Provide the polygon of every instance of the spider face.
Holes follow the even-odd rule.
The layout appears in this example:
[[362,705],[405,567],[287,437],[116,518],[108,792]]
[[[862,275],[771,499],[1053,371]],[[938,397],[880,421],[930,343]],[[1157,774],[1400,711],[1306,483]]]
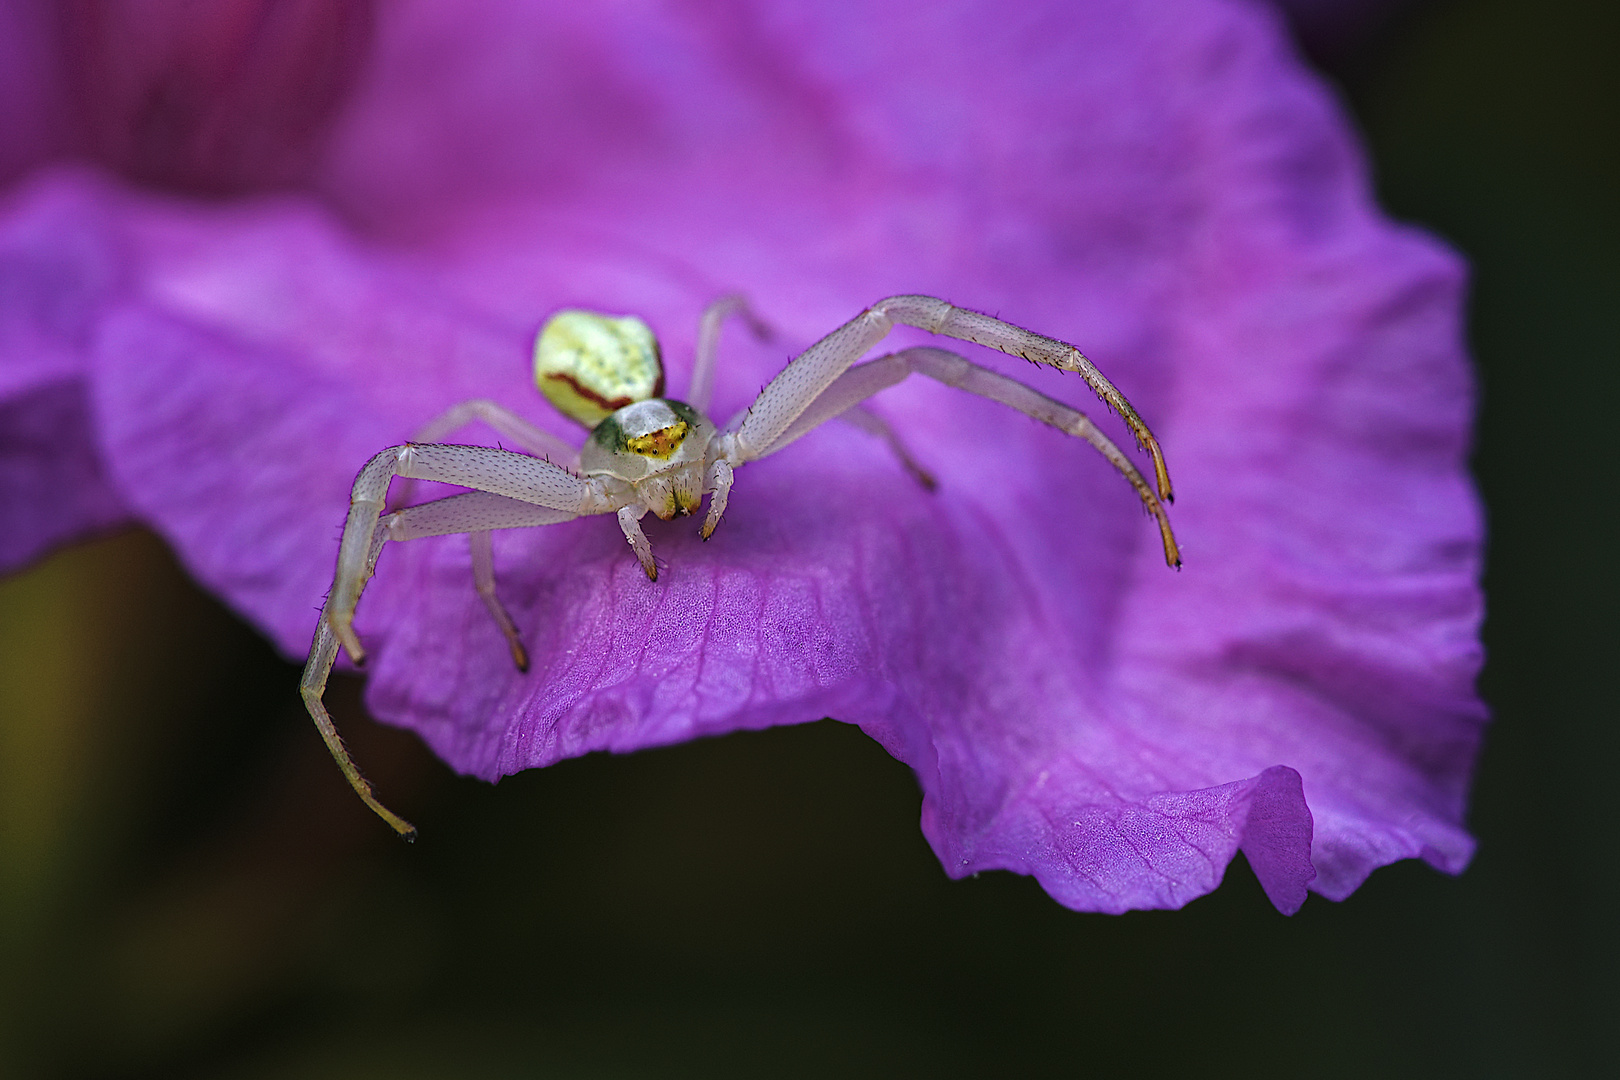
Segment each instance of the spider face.
[[705,456],[717,429],[704,415],[682,402],[657,398],[633,403],[614,412],[596,426],[580,454],[580,473],[587,477],[610,477],[630,484],[639,503],[663,520],[693,513],[700,504],[703,488]]

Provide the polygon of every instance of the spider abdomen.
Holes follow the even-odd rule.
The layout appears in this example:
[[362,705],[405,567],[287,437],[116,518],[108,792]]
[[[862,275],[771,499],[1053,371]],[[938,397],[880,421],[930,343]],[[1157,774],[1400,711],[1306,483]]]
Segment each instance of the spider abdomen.
[[657,397],[664,389],[661,353],[656,337],[646,323],[634,316],[616,317],[580,310],[563,310],[549,318],[535,341],[534,372],[537,387],[562,413],[589,427],[626,405]]

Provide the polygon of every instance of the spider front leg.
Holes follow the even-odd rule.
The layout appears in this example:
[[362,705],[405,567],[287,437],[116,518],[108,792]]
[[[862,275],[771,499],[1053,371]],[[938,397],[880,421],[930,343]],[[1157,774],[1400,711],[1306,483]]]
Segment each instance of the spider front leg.
[[[323,701],[324,692],[339,646],[328,617],[331,602],[329,598],[318,622],[308,659],[301,678],[300,691],[307,708],[329,750],[344,776],[361,800],[407,841],[415,841],[415,827],[382,805],[350,755]],[[369,577],[386,537],[378,536],[373,540],[365,561],[365,574]]]
[[735,467],[761,457],[789,425],[855,361],[885,336],[893,324],[882,312],[873,307],[832,332],[795,358],[763,389],[751,407],[735,417],[710,445],[704,489],[710,493],[710,507],[700,534],[706,540],[713,534],[725,511]]
[[1158,497],[1166,503],[1173,502],[1173,491],[1162,450],[1155,436],[1123,394],[1074,345],[1041,335],[987,314],[954,306],[943,300],[929,296],[905,295],[881,300],[872,310],[881,310],[891,321],[993,348],[1028,361],[1078,373],[1098,397],[1119,414],[1153,462]]
[[[539,505],[486,492],[470,492],[399,511],[374,524],[359,577],[361,588],[372,574],[383,546],[389,541],[466,532],[487,537],[492,529],[537,526],[569,520],[577,515],[571,511]],[[414,840],[416,831],[411,824],[381,805],[346,748],[322,699],[340,645],[332,616],[337,590],[336,586],[321,613],[301,680],[300,693],[310,714],[341,771],[361,800],[407,840]]]
[[[520,450],[570,469],[577,467],[579,451],[564,440],[540,428],[495,402],[487,399],[472,399],[455,404],[417,429],[410,438],[412,444],[440,443],[453,434],[475,422],[483,422],[504,440]],[[413,479],[406,477],[391,500],[395,507],[409,504],[414,485]]]
[[[351,493],[351,506],[340,545],[337,569],[326,615],[339,642],[357,664],[363,662],[364,651],[352,628],[353,613],[364,585],[371,575],[370,550],[390,480],[395,476],[451,483],[576,516],[613,510],[600,485],[540,459],[493,448],[434,444],[408,444],[381,451],[361,470]],[[478,525],[454,530],[460,532],[480,531]]]
[[[410,441],[417,444],[436,443],[475,422],[482,422],[512,446],[570,469],[577,467],[579,454],[576,448],[493,401],[486,399],[472,399],[454,405],[417,430]],[[528,671],[528,656],[513,621],[496,594],[491,538],[487,532],[468,532],[468,539],[475,589],[506,640],[518,671]],[[414,481],[408,478],[399,484],[388,505],[397,507],[410,505]]]
[[[686,402],[701,412],[707,412],[710,402],[717,359],[720,329],[725,319],[734,314],[741,316],[757,340],[768,341],[775,337],[774,330],[756,314],[740,294],[730,294],[711,303],[701,315],[696,346],[692,382]],[[933,491],[937,485],[934,477],[916,461],[902,440],[882,417],[862,406],[855,406],[840,415],[839,419],[884,441],[905,470],[926,490]],[[701,535],[706,539],[712,534],[715,525],[706,523]],[[718,523],[718,515],[712,515],[713,522]],[[712,482],[706,490],[714,490]]]
[[1081,374],[1091,389],[1121,416],[1153,460],[1158,498],[1171,502],[1172,489],[1162,451],[1155,437],[1128,401],[1076,347],[979,312],[958,308],[939,298],[901,294],[878,302],[798,356],[765,387],[750,410],[727,429],[733,435],[732,464],[750,460],[775,442],[810,404],[897,323],[984,345],[1038,363]]
[[1092,445],[1128,480],[1159,527],[1167,565],[1177,569],[1181,564],[1179,549],[1161,501],[1147,480],[1124,453],[1084,414],[1012,379],[941,348],[915,347],[851,367],[835,380],[757,457],[770,456],[830,419],[859,407],[859,403],[917,372],[947,385],[999,402]]

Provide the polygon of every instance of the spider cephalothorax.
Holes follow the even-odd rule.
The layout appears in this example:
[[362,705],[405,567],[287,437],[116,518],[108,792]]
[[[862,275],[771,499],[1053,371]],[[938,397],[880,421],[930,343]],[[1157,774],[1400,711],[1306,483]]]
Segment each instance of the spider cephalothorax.
[[[469,534],[475,588],[505,636],[517,667],[527,671],[528,657],[517,628],[496,597],[490,536],[493,529],[552,524],[581,516],[612,513],[650,580],[658,570],[639,520],[649,511],[664,520],[695,513],[709,495],[701,536],[710,538],[725,512],[736,467],[773,454],[829,419],[844,418],[884,439],[916,479],[932,489],[933,479],[914,462],[889,426],[860,403],[913,373],[995,400],[1092,444],[1126,477],[1158,524],[1167,564],[1179,567],[1179,554],[1163,505],[1171,499],[1170,479],[1158,443],[1127,400],[1075,347],[929,296],[895,296],[875,304],[797,356],[763,389],[753,404],[720,429],[706,417],[719,324],[730,313],[741,312],[760,334],[764,329],[736,296],[718,301],[703,314],[691,387],[685,402],[663,398],[664,376],[657,340],[642,320],[574,310],[559,312],[546,322],[535,342],[535,379],[541,391],[559,410],[591,430],[585,445],[578,450],[489,401],[461,402],[422,429],[415,441],[379,452],[356,478],[332,588],[319,621],[302,681],[303,699],[341,768],[362,799],[402,835],[413,838],[415,829],[380,804],[350,758],[321,699],[340,645],[357,664],[365,655],[352,624],[355,607],[385,542],[456,533]],[[1031,361],[1078,373],[1105,403],[1119,413],[1154,464],[1153,486],[1085,415],[1018,382],[946,350],[918,346],[855,365],[897,323],[984,345]],[[385,514],[389,483],[395,477],[440,481],[474,490]],[[475,419],[483,421],[527,453],[437,441]]]
[[664,520],[695,513],[701,503],[707,453],[716,431],[709,419],[684,402],[655,398],[627,405],[606,417],[594,428],[579,455],[579,474],[588,478],[612,478],[631,484],[642,507]]

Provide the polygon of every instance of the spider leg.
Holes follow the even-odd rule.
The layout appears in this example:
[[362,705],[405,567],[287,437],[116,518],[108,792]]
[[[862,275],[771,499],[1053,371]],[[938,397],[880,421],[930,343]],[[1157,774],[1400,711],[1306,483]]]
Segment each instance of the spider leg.
[[1152,458],[1158,495],[1164,502],[1173,502],[1173,492],[1163,454],[1155,437],[1122,393],[1073,345],[1035,333],[986,314],[954,306],[934,297],[910,295],[887,298],[873,306],[891,321],[982,345],[1037,363],[1080,374],[1095,393],[1125,421],[1140,445]]
[[[506,441],[519,449],[570,468],[577,466],[579,452],[568,443],[491,400],[473,399],[454,405],[417,430],[411,441],[417,443],[436,443],[475,421],[482,421]],[[475,588],[507,641],[515,663],[520,671],[528,670],[528,657],[511,619],[501,605],[495,593],[492,551],[488,532],[470,531],[468,535]],[[388,505],[394,508],[410,505],[415,479],[405,478],[390,499]]]
[[1159,443],[1125,397],[1075,346],[1039,335],[983,313],[960,308],[934,297],[907,295],[883,299],[812,346],[792,362],[766,386],[748,412],[728,426],[729,442],[721,448],[736,463],[756,457],[759,451],[774,444],[784,431],[852,364],[898,323],[984,345],[1037,363],[1079,373],[1098,396],[1120,414],[1153,461],[1158,495],[1164,502],[1172,501],[1172,487]]
[[[360,593],[372,571],[367,558],[390,481],[395,476],[450,483],[575,515],[606,512],[618,508],[605,495],[600,483],[582,479],[556,465],[530,456],[492,448],[435,444],[408,444],[381,451],[366,464],[355,481],[328,607],[328,619],[339,642],[357,664],[363,661],[364,651],[351,626]],[[492,526],[464,523],[456,532],[478,531]]]
[[700,318],[691,383],[685,402],[702,413],[707,413],[712,396],[714,373],[722,324],[729,315],[738,314],[743,318],[756,338],[766,342],[775,335],[771,327],[758,317],[741,294],[734,293],[719,298],[707,307]]
[[732,420],[717,442],[716,450],[736,464],[757,459],[839,376],[886,335],[894,323],[876,306],[823,337],[793,360],[766,385],[750,408]]
[[[579,451],[564,440],[536,426],[517,414],[488,399],[471,399],[452,406],[419,428],[410,439],[414,443],[438,443],[475,421],[482,421],[513,447],[571,469],[577,466]],[[409,505],[415,482],[406,478],[390,501],[394,507]]]
[[481,530],[468,535],[475,590],[506,640],[515,666],[521,673],[529,670],[529,657],[515,623],[496,595],[491,532]]
[[[800,415],[813,408],[827,390],[858,359],[886,335],[893,324],[881,311],[873,307],[830,333],[795,358],[765,386],[751,407],[736,416],[712,442],[708,455],[710,464],[706,487],[710,494],[710,506],[700,534],[706,540],[714,532],[725,510],[735,466],[763,457]],[[823,416],[823,420],[843,410],[838,409]],[[854,404],[866,395],[848,402]]]
[[704,489],[709,496],[709,504],[704,524],[700,530],[700,537],[705,541],[709,539],[717,527],[726,509],[734,479],[734,470],[731,462],[724,456],[718,458],[711,464]]
[[[343,774],[362,801],[407,841],[415,841],[415,827],[382,805],[348,752],[322,699],[339,645],[327,616],[332,602],[329,598],[317,625],[309,656],[301,678],[300,693],[324,741]],[[366,555],[365,570],[368,577],[387,538],[379,534],[373,540]]]
[[[925,490],[932,492],[937,488],[936,478],[918,463],[889,424],[875,413],[857,403],[883,387],[879,386],[830,413],[816,412],[820,418],[809,426],[831,418],[841,419],[884,440],[906,470]],[[725,512],[734,480],[734,468],[731,460],[723,453],[710,464],[704,491],[709,495],[708,511],[699,535],[706,541],[712,536]],[[851,376],[854,368],[835,382],[835,386]],[[763,455],[756,455],[740,460],[754,460]],[[810,408],[815,409],[822,399],[818,399]]]
[[484,492],[469,492],[413,507],[389,516],[383,523],[387,539],[398,540],[466,532],[469,540],[475,589],[506,640],[518,671],[528,671],[529,657],[514,622],[496,596],[491,535],[491,529],[540,526],[570,520],[578,515],[568,511],[539,506]]
[[515,413],[488,399],[472,399],[454,405],[419,429],[411,441],[417,443],[439,442],[473,421],[482,421],[517,448],[568,467],[577,461],[578,449],[559,437],[538,427]]
[[918,346],[853,367],[833,382],[759,457],[774,453],[828,420],[859,406],[859,402],[917,372],[947,385],[1005,404],[1068,434],[1084,439],[1100,452],[1130,482],[1159,527],[1167,565],[1180,567],[1179,550],[1161,500],[1129,458],[1084,414],[1025,385],[946,350]]
[[937,489],[937,479],[917,462],[903,441],[890,424],[874,411],[860,404],[853,404],[834,417],[882,440],[912,478],[927,491],[932,492]]
[[[701,412],[707,412],[711,403],[719,337],[723,321],[732,314],[738,314],[745,320],[756,338],[767,342],[775,337],[775,331],[755,313],[741,294],[734,293],[720,298],[709,305],[700,318],[692,383],[686,402]],[[937,486],[935,478],[918,464],[904,443],[882,417],[868,409],[856,406],[841,414],[840,419],[884,441],[906,470],[926,489],[932,491]],[[711,527],[704,532],[705,539],[712,531]]]
[[401,541],[434,536],[549,525],[571,520],[582,515],[572,511],[546,506],[483,491],[474,491],[451,496],[390,513],[379,523],[388,540]]
[[653,581],[657,581],[657,569],[652,554],[650,543],[640,525],[640,519],[647,511],[643,505],[637,503],[621,507],[617,512],[618,522],[627,540],[648,578]]
[[[393,513],[370,535],[362,568],[361,587],[372,574],[385,542],[471,531],[488,539],[490,529],[550,524],[576,517],[576,513],[483,492],[470,492]],[[349,754],[322,699],[340,645],[331,617],[337,591],[335,587],[321,613],[299,688],[308,711],[342,772],[362,801],[407,840],[415,839],[416,829],[381,804]],[[514,627],[508,640],[521,650]]]

